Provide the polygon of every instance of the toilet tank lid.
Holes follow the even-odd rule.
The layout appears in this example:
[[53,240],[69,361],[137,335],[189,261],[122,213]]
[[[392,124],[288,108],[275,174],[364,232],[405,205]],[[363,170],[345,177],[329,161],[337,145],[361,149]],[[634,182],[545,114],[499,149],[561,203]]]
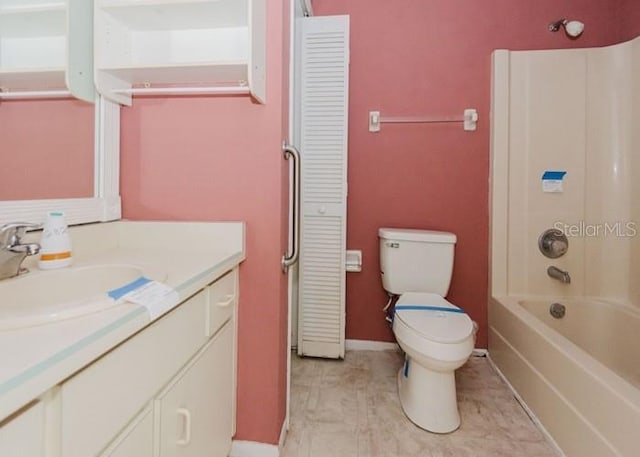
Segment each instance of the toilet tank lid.
[[431,230],[407,229],[389,228],[379,228],[379,237],[383,239],[407,241],[412,241],[438,243],[443,243],[456,244],[456,234],[449,232]]

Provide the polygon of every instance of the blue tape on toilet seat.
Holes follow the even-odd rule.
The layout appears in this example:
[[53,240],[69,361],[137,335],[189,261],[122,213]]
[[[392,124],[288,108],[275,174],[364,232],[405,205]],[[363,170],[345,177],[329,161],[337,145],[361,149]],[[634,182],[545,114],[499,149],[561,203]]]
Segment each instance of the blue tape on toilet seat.
[[395,305],[395,311],[411,310],[420,311],[436,311],[445,312],[466,314],[466,312],[459,308],[454,308],[437,306],[423,305]]

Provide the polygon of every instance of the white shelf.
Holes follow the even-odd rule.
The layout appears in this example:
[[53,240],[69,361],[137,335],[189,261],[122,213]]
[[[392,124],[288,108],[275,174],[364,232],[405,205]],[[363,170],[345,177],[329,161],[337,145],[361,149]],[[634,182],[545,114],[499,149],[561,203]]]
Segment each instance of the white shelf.
[[[110,33],[104,49],[98,54],[101,56],[99,68],[120,67],[133,67],[177,65],[195,63],[203,64],[232,61],[247,63],[249,58],[248,32],[246,28],[225,28],[217,29],[180,30],[170,31],[128,31],[124,33],[125,40],[120,37],[113,38],[113,33]],[[222,47],[219,43],[226,43]]]
[[111,100],[127,105],[133,103],[129,91],[133,87],[175,87],[181,89],[197,86],[237,86],[242,82],[248,84],[251,94],[260,101],[264,101],[265,27],[265,0],[97,0],[95,15],[95,80],[98,91]]
[[0,71],[0,86],[5,92],[8,88],[13,91],[49,90],[66,89],[65,76],[65,70],[62,66],[58,68],[20,69]]
[[62,8],[62,9],[66,8],[67,0],[0,0],[0,13],[8,12],[31,11]]
[[0,72],[8,71],[25,70],[30,69],[34,71],[50,68],[64,68],[66,64],[67,48],[67,41],[65,36],[46,37],[38,36],[40,37],[8,38],[0,37]]
[[248,27],[248,2],[244,0],[194,0],[180,1],[172,0],[134,1],[114,1],[104,0],[99,3],[102,10],[133,30],[166,30],[189,29],[208,29],[224,27]]
[[0,0],[0,86],[3,92],[17,92],[34,91],[39,92],[54,91],[59,94],[60,89],[67,89],[77,97],[89,101],[93,101],[95,93],[93,86],[93,57],[91,43],[93,32],[93,13],[92,2],[84,0]]
[[49,6],[9,8],[0,8],[0,37],[5,38],[45,37],[50,36],[65,36],[66,32],[66,6],[63,4],[57,4]]
[[237,84],[242,81],[246,83],[248,76],[246,63],[241,63],[227,62],[229,63],[205,64],[198,63],[178,65],[134,67],[104,68],[102,71],[116,78],[128,81],[134,81],[140,85],[164,86],[178,83],[188,85],[200,85],[209,84],[213,79],[219,84],[227,83],[232,84]]

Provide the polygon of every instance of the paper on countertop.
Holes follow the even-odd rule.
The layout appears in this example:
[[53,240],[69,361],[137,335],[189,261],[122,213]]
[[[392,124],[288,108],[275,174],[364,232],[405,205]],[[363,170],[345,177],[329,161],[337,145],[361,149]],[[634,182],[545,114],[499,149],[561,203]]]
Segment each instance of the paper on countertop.
[[146,308],[150,316],[150,319],[153,320],[168,311],[179,302],[179,295],[174,289],[167,285],[141,276],[140,278],[118,289],[114,289],[107,294],[115,299],[117,303],[129,302],[140,305]]

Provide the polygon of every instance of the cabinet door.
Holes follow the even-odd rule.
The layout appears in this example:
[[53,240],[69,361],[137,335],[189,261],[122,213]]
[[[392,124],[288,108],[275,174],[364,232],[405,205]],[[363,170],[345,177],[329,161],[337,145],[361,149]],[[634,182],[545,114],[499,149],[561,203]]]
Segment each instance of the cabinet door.
[[159,433],[160,457],[226,457],[230,450],[232,433],[233,383],[233,327],[229,321],[222,329],[185,368],[159,397],[155,406],[159,416],[160,429]]
[[[202,347],[206,341],[205,328],[206,294],[200,292],[166,315],[107,354],[64,383],[61,390],[62,406],[62,456],[67,457],[84,457],[97,455],[166,384]],[[100,414],[88,414],[97,410]]]
[[45,414],[43,402],[38,401],[3,422],[0,422],[0,456],[5,457],[43,457],[45,454]]
[[143,410],[100,456],[101,457],[153,457],[153,412],[152,403],[148,407]]

